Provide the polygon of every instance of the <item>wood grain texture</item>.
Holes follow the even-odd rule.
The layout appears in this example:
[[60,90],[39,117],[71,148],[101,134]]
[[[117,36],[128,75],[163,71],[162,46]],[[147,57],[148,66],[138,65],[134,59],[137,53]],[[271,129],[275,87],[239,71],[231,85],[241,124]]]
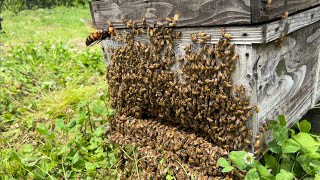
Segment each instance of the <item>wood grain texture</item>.
[[291,16],[289,16],[287,20],[280,20],[264,25],[265,33],[265,38],[264,42],[269,42],[279,38],[281,33],[284,32],[287,34],[298,30],[309,25],[320,21],[320,6]]
[[[263,35],[262,27],[261,26],[253,27],[245,26],[243,27],[227,27],[226,26],[225,31],[233,35],[232,36],[231,42],[237,44],[244,44],[248,45],[254,43],[262,43],[264,38]],[[205,43],[214,44],[218,42],[221,37],[220,28],[216,27],[201,27],[197,28],[184,28],[174,29],[174,31],[177,31],[182,33],[181,39],[177,39],[174,41],[178,43],[182,42],[187,43],[192,43],[191,38],[191,34],[201,32],[206,33],[211,36],[210,40],[205,42]],[[136,40],[140,41],[144,41],[147,39],[145,35],[141,35],[135,36]],[[123,36],[123,35],[126,30],[124,29],[118,29],[117,32],[118,35]]]
[[172,17],[176,14],[180,14],[181,19],[178,24],[179,27],[186,26],[209,26],[216,25],[239,24],[250,24],[251,20],[250,7],[250,0],[176,0],[139,0],[135,1],[131,0],[101,0],[97,1],[93,1],[92,4],[96,26],[101,27],[105,27],[107,19],[118,28],[123,27],[122,18],[129,19],[139,22],[145,17],[149,25],[153,25],[158,21],[164,22],[166,17]]
[[[237,45],[236,47],[236,51],[239,55],[239,60],[236,64],[236,70],[233,72],[232,77],[234,85],[242,85],[245,87],[247,96],[250,97],[250,101],[251,105],[257,105],[258,103],[257,88],[257,80],[255,77],[256,68],[255,70],[256,62],[256,49],[254,49],[252,45]],[[253,116],[251,120],[252,121],[249,121],[247,125],[253,132],[253,134],[257,134],[258,130],[258,113],[254,112],[253,111]]]
[[262,44],[258,45],[254,45],[257,55],[257,91],[258,103],[261,110],[258,115],[259,127],[263,123],[276,117],[280,114],[284,114],[289,122],[289,126],[294,123],[309,109],[313,106],[313,94],[319,91],[315,88],[316,78],[318,71],[319,39],[319,35],[313,35],[320,29],[320,22],[318,22],[293,33],[286,37],[281,48],[275,43]]
[[[316,46],[317,46],[318,52],[318,59],[317,70],[318,74],[317,74],[316,78],[315,91],[313,98],[313,104],[319,106],[320,104],[318,104],[320,100],[320,28],[318,28],[313,34],[308,37],[307,42],[311,42],[312,43]],[[317,53],[316,51],[315,53]]]
[[268,0],[259,0],[257,5],[257,0],[252,0],[251,2],[252,10],[252,14],[256,16],[252,16],[252,23],[259,23],[275,19],[281,17],[285,11],[288,11],[289,13],[290,14],[319,5],[320,5],[320,1],[318,0],[272,0],[270,5],[268,8],[267,1]]

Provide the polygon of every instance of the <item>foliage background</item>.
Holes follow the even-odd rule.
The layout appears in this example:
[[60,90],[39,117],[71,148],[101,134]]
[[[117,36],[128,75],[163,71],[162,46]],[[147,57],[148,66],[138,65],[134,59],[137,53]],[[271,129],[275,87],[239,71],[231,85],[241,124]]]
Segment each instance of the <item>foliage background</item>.
[[3,8],[5,2],[6,10],[2,9],[0,16],[4,18],[2,24],[3,30],[0,34],[0,180],[15,179],[115,179],[117,175],[116,163],[118,162],[118,155],[119,149],[111,144],[106,137],[110,131],[109,118],[113,113],[108,104],[108,89],[105,79],[105,64],[100,45],[85,48],[85,39],[92,31],[90,10],[88,5],[81,6],[83,1],[13,1],[8,0],[0,2]]
[[42,8],[51,8],[55,6],[77,6],[82,5],[82,6],[90,2],[90,0],[0,0],[0,13],[6,10],[12,11],[17,13],[23,10],[29,9],[29,10],[33,9]]

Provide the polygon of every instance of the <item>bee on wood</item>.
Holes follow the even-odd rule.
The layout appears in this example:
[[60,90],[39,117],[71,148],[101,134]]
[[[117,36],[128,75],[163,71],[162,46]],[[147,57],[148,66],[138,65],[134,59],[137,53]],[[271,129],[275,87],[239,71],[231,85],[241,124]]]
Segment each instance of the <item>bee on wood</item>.
[[225,32],[224,37],[228,40],[232,39],[232,35],[228,33],[226,33]]
[[116,33],[114,27],[111,26],[107,29],[102,29],[95,31],[97,32],[92,33],[87,37],[85,42],[86,44],[86,46],[91,46],[100,42],[101,41],[111,37],[111,35],[114,35],[115,37]]
[[260,140],[257,140],[254,145],[254,148],[260,148],[261,147],[261,143]]
[[282,43],[284,40],[288,32],[289,27],[288,18],[288,11],[285,11],[282,16],[281,18],[281,22],[282,21],[284,25],[283,30],[280,34],[280,35],[277,41],[276,41],[280,47],[282,47]]
[[169,23],[169,26],[172,27],[176,26],[177,21],[178,21],[180,16],[178,15],[180,14],[175,14],[173,18],[166,17],[168,18],[164,19]]
[[254,109],[256,112],[257,113],[261,110],[259,108],[256,104],[254,107]]
[[198,33],[199,38],[200,36],[199,43],[203,43],[211,39],[211,36],[209,34],[201,32],[202,33]]
[[143,18],[141,24],[143,25],[141,26],[146,26],[147,25],[146,20],[147,19]]
[[282,19],[287,19],[289,14],[288,15],[288,11],[285,11],[282,16]]
[[271,8],[272,0],[267,0],[267,5],[266,6],[267,8]]
[[197,35],[194,33],[192,34],[191,35],[191,41],[195,43],[196,42],[198,41]]
[[220,29],[220,32],[221,36],[224,36],[225,32],[225,30],[222,26]]

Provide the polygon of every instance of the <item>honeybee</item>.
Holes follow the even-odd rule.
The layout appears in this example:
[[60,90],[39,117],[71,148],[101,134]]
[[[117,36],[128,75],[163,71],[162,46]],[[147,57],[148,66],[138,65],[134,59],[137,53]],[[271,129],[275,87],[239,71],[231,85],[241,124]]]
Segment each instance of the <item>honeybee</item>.
[[225,32],[224,37],[228,40],[232,39],[232,35],[228,33],[226,33]]
[[261,110],[259,108],[256,104],[254,107],[254,109],[256,112],[257,113]]
[[257,140],[254,146],[254,148],[260,148],[261,144],[260,140]]
[[98,30],[93,33],[92,33],[87,37],[85,42],[86,44],[86,46],[91,46],[98,43],[103,40],[111,37],[111,35],[116,35],[114,28],[114,27],[111,26],[107,29],[102,29]]
[[266,6],[267,8],[271,8],[272,0],[267,0],[267,5]]

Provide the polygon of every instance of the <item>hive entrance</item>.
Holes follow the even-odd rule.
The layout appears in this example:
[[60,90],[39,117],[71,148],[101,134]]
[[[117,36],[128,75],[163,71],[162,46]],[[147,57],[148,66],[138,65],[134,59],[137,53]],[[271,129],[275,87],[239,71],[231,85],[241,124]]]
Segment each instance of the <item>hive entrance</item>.
[[[122,145],[129,144],[140,147],[137,153],[141,156],[149,154],[158,158],[165,157],[165,163],[156,163],[155,159],[147,158],[139,165],[143,170],[142,177],[165,177],[166,167],[170,168],[182,179],[191,174],[197,177],[210,177],[224,176],[216,163],[217,159],[232,150],[241,150],[249,147],[252,133],[246,126],[248,120],[252,115],[252,109],[249,98],[245,94],[245,89],[241,86],[234,86],[231,77],[232,72],[236,69],[235,64],[239,57],[234,53],[235,46],[230,43],[231,35],[223,32],[219,42],[215,45],[204,44],[209,37],[204,33],[200,33],[191,35],[192,41],[200,44],[189,44],[184,47],[184,55],[178,56],[175,52],[175,41],[181,37],[181,33],[160,25],[161,26],[146,29],[133,27],[130,31],[125,32],[122,37],[116,39],[123,42],[123,46],[111,49],[112,55],[107,68],[107,78],[110,88],[111,105],[117,111],[112,123],[114,133],[110,138],[115,142]],[[138,42],[134,37],[140,34],[147,36],[147,42]],[[238,177],[230,173],[229,176]]]

